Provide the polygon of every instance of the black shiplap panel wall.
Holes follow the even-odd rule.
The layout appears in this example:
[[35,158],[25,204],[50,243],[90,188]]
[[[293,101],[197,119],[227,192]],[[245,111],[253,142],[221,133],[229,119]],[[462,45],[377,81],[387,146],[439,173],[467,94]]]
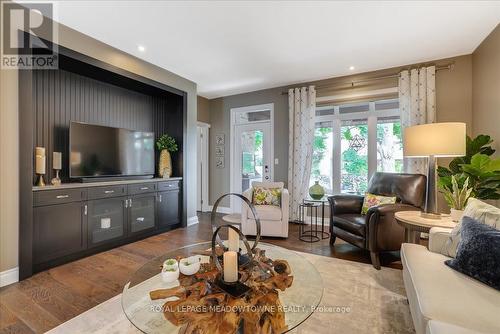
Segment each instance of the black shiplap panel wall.
[[[182,112],[178,114],[182,107],[182,100],[171,95],[167,96],[148,95],[102,82],[64,70],[41,70],[33,72],[33,98],[34,126],[33,147],[42,146],[46,148],[47,160],[47,167],[46,181],[48,182],[55,174],[52,168],[52,152],[59,151],[63,153],[63,169],[61,175],[65,180],[68,176],[69,140],[69,123],[73,121],[145,131],[153,131],[157,137],[165,132],[171,133],[182,146]],[[174,166],[174,173],[179,176],[181,171]]]

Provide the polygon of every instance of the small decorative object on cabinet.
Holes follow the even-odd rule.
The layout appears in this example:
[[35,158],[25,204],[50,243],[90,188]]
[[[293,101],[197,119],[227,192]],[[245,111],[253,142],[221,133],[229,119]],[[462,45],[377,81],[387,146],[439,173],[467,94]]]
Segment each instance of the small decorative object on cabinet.
[[447,187],[442,181],[442,178],[440,178],[438,183],[440,190],[451,209],[451,216],[452,220],[456,222],[460,220],[462,216],[463,212],[468,200],[471,195],[473,188],[469,186],[469,177],[466,177],[465,180],[459,180],[456,175],[451,175],[451,189]]
[[158,171],[160,177],[167,178],[172,177],[172,165],[170,152],[175,152],[179,149],[175,140],[175,139],[167,134],[163,134],[156,142],[157,148],[160,152]]
[[37,179],[36,184],[38,186],[45,186],[44,176],[46,172],[46,161],[45,148],[43,147],[36,147],[35,150],[35,171],[37,175]]
[[325,194],[325,190],[324,189],[319,183],[319,181],[315,181],[315,184],[309,188],[309,194],[311,197],[312,198],[318,200],[322,198]]
[[59,174],[59,173],[62,168],[62,153],[60,152],[53,152],[53,161],[52,166],[53,168],[56,172],[56,176],[51,180],[51,184],[56,186],[61,184],[61,180]]

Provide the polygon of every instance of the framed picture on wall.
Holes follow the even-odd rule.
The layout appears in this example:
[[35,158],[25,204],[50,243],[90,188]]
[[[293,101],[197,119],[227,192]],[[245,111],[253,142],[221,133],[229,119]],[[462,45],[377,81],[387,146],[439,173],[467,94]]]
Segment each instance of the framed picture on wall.
[[216,168],[222,169],[225,168],[224,159],[224,157],[216,157]]
[[216,145],[224,145],[225,143],[225,135],[223,134],[216,134],[215,139]]
[[215,148],[215,156],[219,157],[223,157],[225,154],[225,147],[221,145],[217,145]]

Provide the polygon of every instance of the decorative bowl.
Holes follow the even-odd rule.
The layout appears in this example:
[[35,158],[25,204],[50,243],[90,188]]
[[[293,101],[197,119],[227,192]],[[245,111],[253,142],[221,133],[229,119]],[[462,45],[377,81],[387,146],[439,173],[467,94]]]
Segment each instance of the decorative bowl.
[[169,269],[163,269],[161,273],[162,279],[165,283],[170,283],[176,281],[179,277],[179,268],[171,268]]
[[179,268],[178,261],[174,259],[170,258],[170,259],[165,260],[163,264],[163,271],[167,270],[168,269],[177,269]]
[[182,274],[187,275],[192,275],[198,272],[200,268],[200,264],[201,260],[200,256],[192,256],[190,257],[181,259],[179,262],[179,269]]

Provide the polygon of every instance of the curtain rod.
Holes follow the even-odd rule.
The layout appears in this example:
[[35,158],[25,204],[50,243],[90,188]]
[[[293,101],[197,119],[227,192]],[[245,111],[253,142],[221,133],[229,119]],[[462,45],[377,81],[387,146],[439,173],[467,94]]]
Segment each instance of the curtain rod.
[[[348,81],[333,83],[326,85],[322,85],[316,86],[316,90],[319,90],[333,87],[334,86],[350,85],[352,89],[356,85],[362,83],[387,79],[394,78],[399,78],[400,74],[404,70],[403,68],[400,72],[388,75],[353,81]],[[445,65],[436,66],[436,72],[443,70],[452,70],[455,62],[450,63]],[[283,91],[280,95],[288,95],[288,91]],[[411,67],[406,70],[418,69],[416,67]]]

